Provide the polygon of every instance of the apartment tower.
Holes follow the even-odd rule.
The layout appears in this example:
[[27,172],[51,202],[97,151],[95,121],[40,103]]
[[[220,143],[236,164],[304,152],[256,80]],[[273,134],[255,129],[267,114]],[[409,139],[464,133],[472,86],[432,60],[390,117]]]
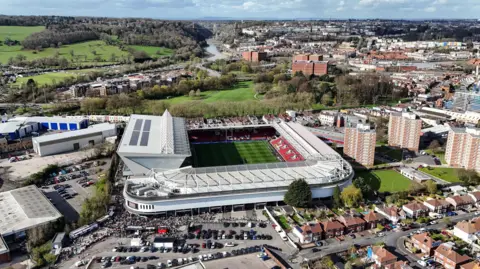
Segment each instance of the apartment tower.
[[389,146],[399,147],[417,152],[418,151],[421,132],[422,123],[420,119],[413,113],[404,112],[402,113],[392,113],[390,116],[388,131],[388,142]]
[[457,167],[461,167],[467,169],[472,169],[480,171],[480,156],[478,156],[480,151],[479,149],[480,145],[480,129],[467,127],[468,128],[452,128],[449,133],[446,148],[445,156],[445,160],[449,166]]
[[364,166],[369,167],[374,165],[374,160],[376,141],[376,133],[374,128],[368,123],[346,123],[345,131],[344,146],[344,154],[355,160],[355,161]]

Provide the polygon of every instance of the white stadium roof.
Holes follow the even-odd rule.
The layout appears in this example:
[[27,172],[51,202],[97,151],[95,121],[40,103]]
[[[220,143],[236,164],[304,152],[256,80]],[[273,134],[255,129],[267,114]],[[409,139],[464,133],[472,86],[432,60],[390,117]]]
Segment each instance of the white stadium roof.
[[[288,186],[291,182],[297,179],[305,179],[309,184],[316,185],[330,184],[342,181],[352,175],[353,171],[350,165],[335,151],[301,125],[293,122],[282,122],[273,124],[274,128],[304,157],[306,161],[236,165],[198,168],[188,167],[173,169],[152,169],[150,175],[136,178],[131,178],[126,182],[125,192],[132,198],[151,200],[168,198],[172,194],[178,197],[194,195],[204,196],[210,193],[234,191],[252,192],[260,189],[281,188]],[[161,145],[157,145],[154,150],[164,149]],[[189,138],[185,138],[186,144]],[[161,137],[160,133],[157,137]]]
[[162,116],[132,115],[126,128],[118,150],[118,154],[133,153],[159,155],[189,155],[191,154],[184,118],[172,117],[170,113],[166,110]]
[[55,207],[36,186],[31,185],[22,188],[0,193],[0,235],[5,236],[15,233],[27,230],[36,226],[56,220],[62,216]]

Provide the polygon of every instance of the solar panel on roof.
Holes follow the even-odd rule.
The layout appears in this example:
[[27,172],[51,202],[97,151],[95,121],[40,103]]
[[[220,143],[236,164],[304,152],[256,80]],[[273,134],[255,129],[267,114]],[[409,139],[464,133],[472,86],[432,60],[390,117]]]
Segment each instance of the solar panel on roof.
[[[140,133],[139,131],[134,131],[133,130],[132,135],[130,139],[129,145],[132,146],[137,145]],[[137,121],[138,123],[138,120]]]
[[143,124],[143,119],[136,119],[134,127],[134,131],[139,131],[141,130],[142,122]]
[[151,127],[151,120],[145,120],[144,126],[143,127],[143,131],[145,132],[149,132]]
[[146,146],[148,145],[149,135],[151,133],[147,132],[143,132],[142,135],[140,142],[140,146]]

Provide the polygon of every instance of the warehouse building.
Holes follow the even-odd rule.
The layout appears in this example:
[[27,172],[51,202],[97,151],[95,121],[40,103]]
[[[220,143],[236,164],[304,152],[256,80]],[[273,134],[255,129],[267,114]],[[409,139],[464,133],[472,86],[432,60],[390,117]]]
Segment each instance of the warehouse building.
[[107,137],[117,136],[116,124],[103,123],[101,124],[93,125],[86,129],[76,130],[68,132],[59,133],[35,137],[32,139],[34,151],[40,156],[45,156],[57,154],[72,151],[102,143],[103,143]]
[[9,261],[9,250],[8,245],[24,239],[27,231],[36,227],[57,221],[62,215],[41,191],[34,185],[20,188],[13,190],[0,193],[0,262]]
[[0,136],[1,138],[5,138],[8,140],[13,140],[29,136],[34,132],[38,132],[40,128],[40,124],[38,122],[24,121],[7,121],[9,122],[0,123]]
[[76,130],[83,129],[88,127],[88,120],[79,118],[49,117],[17,117],[9,120],[9,122],[13,121],[18,122],[38,122],[42,129],[53,130]]

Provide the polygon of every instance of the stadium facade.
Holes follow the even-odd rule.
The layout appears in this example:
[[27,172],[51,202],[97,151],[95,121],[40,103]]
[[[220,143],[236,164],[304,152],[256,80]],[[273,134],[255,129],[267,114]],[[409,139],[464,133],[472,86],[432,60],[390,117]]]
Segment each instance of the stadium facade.
[[[354,174],[351,166],[335,151],[298,123],[281,121],[261,126],[274,128],[278,137],[284,142],[279,145],[272,145],[272,150],[276,152],[280,162],[203,167],[195,167],[187,160],[192,157],[188,132],[184,119],[172,117],[166,110],[162,116],[132,115],[119,146],[118,153],[126,165],[124,175],[128,176],[123,191],[126,209],[133,213],[144,215],[171,214],[182,212],[194,214],[212,211],[226,211],[262,208],[266,205],[274,205],[282,201],[290,183],[297,179],[305,179],[311,187],[313,199],[331,197],[336,186],[342,188],[350,184]],[[230,129],[232,126],[221,126],[216,129]]]

